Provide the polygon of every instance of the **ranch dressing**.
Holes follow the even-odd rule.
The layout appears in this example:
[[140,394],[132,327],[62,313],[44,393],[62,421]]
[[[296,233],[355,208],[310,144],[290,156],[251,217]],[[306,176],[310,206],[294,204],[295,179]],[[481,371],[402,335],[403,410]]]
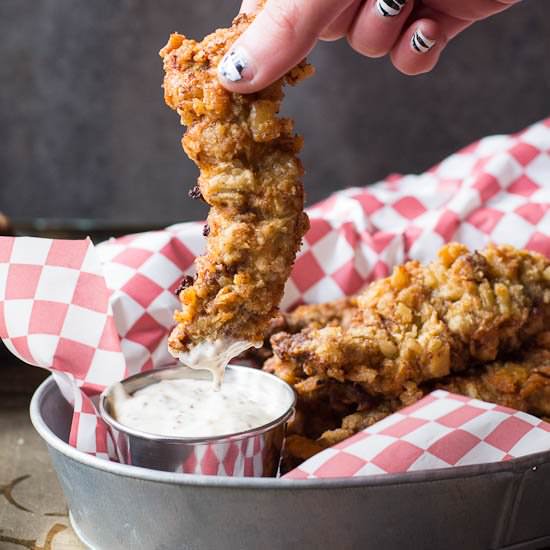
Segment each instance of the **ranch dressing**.
[[165,380],[149,385],[129,396],[120,384],[113,388],[113,401],[115,417],[123,425],[149,433],[167,436],[184,437],[212,437],[242,432],[265,425],[284,414],[287,405],[268,391],[268,385],[247,383],[246,379],[227,380],[218,391],[213,391],[211,381],[192,378],[173,379]]
[[221,338],[213,341],[203,341],[193,347],[188,351],[184,352],[176,352],[170,349],[170,353],[188,367],[195,369],[207,370],[211,372],[213,382],[214,390],[219,390],[223,381],[225,368],[229,361],[254,345],[249,342],[225,338]]

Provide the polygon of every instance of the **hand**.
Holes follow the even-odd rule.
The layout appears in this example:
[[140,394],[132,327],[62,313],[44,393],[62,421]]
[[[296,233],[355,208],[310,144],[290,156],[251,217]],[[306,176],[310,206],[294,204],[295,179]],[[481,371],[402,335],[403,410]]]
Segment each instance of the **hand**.
[[[450,40],[474,23],[506,9],[521,0],[371,0],[267,0],[257,17],[224,58],[219,68],[220,78],[226,88],[234,92],[248,93],[260,90],[279,78],[306,56],[313,48],[318,40],[332,41],[345,37],[353,49],[367,57],[381,57],[389,54],[395,67],[405,74],[412,75],[428,72],[434,68],[442,51]],[[244,0],[240,12],[253,13],[261,3],[257,0]]]

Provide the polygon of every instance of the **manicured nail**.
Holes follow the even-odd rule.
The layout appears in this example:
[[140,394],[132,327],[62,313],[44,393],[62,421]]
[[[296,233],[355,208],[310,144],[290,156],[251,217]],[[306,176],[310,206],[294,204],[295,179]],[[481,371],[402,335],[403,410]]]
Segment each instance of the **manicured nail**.
[[399,15],[405,5],[407,0],[376,0],[376,6],[378,11],[382,16],[387,17],[393,17]]
[[431,50],[436,43],[436,41],[428,38],[423,34],[421,29],[419,27],[413,35],[411,41],[411,45],[413,49],[419,53],[425,53]]
[[221,77],[230,82],[237,82],[243,79],[250,80],[250,77],[248,69],[250,64],[246,54],[242,48],[236,48],[230,50],[223,58],[219,65],[218,70]]

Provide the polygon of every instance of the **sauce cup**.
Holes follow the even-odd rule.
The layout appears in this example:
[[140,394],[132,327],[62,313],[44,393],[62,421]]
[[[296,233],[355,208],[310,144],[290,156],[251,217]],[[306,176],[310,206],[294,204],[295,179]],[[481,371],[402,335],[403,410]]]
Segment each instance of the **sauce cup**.
[[[180,437],[159,435],[145,432],[122,424],[115,419],[113,402],[114,384],[101,393],[99,404],[100,415],[110,428],[120,462],[126,464],[162,471],[237,477],[276,477],[279,468],[287,423],[294,413],[296,400],[294,390],[282,380],[263,371],[241,366],[229,365],[226,369],[224,383],[239,382],[250,386],[252,391],[259,384],[273,398],[281,401],[281,415],[268,423],[243,432],[210,437]],[[210,373],[179,366],[137,374],[120,382],[128,395],[159,381],[189,378],[210,380]]]

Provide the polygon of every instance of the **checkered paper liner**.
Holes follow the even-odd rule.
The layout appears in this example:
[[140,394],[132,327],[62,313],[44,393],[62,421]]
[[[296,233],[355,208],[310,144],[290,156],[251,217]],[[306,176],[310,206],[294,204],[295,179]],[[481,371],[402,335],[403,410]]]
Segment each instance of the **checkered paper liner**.
[[262,477],[266,475],[265,468],[266,459],[272,452],[270,445],[266,443],[266,434],[258,434],[249,439],[223,444],[211,444],[203,446],[190,455],[178,470],[178,472],[208,475],[216,475],[236,477]]
[[452,394],[438,389],[417,403],[394,414],[338,444],[317,454],[283,477],[290,479],[314,479],[344,477],[355,477],[436,469],[510,460],[534,453],[550,450],[550,424],[530,415],[507,408],[462,396]]
[[[96,397],[108,384],[137,373],[174,364],[167,351],[166,338],[172,324],[172,313],[179,305],[174,293],[183,275],[193,274],[193,259],[205,250],[201,223],[184,223],[159,231],[126,236],[93,247],[90,241],[67,241],[27,238],[0,238],[0,335],[8,348],[25,362],[52,370],[63,394],[75,408],[69,443],[85,452],[116,460],[116,448],[105,425],[97,418]],[[301,303],[326,301],[355,293],[370,281],[388,274],[392,267],[412,257],[424,261],[432,259],[438,247],[449,240],[461,241],[473,248],[483,248],[488,242],[509,243],[550,255],[550,118],[514,135],[487,137],[457,153],[420,176],[392,176],[367,188],[356,187],[339,192],[308,210],[312,222],[285,290],[282,308],[287,310]]]
[[[277,469],[280,451],[278,445],[274,445],[274,438],[269,433],[262,433],[238,440],[232,440],[189,446],[183,451],[176,448],[167,448],[166,454],[163,458],[165,468],[170,472],[237,477],[264,477]],[[125,464],[132,464],[143,465],[143,457],[138,457],[136,462],[133,456],[130,438],[124,433],[112,428],[111,433],[115,441],[119,461]],[[158,468],[158,456],[155,465]]]

